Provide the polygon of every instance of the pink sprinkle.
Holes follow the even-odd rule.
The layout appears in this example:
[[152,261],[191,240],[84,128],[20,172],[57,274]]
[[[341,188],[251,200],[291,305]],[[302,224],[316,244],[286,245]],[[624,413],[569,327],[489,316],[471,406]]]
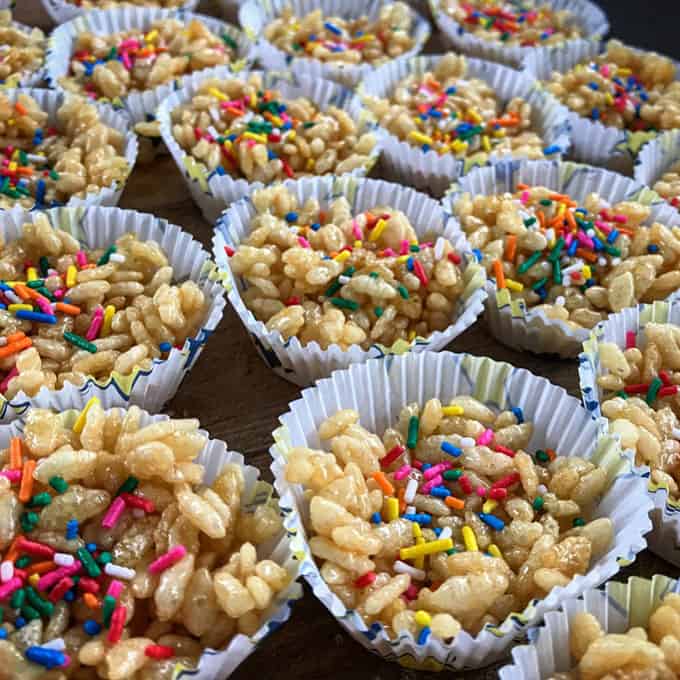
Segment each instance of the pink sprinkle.
[[403,595],[408,601],[415,600],[418,596],[419,589],[416,585],[412,583],[403,594]]
[[486,488],[482,486],[478,486],[476,490],[477,495],[483,498],[484,497],[486,496],[487,492]]
[[410,246],[408,240],[402,240],[400,243],[400,255],[404,255],[408,254],[410,250]]
[[71,658],[70,655],[66,654],[67,653],[62,652],[64,659],[64,663],[60,666],[64,668],[70,666],[71,662]]
[[310,248],[311,246],[308,240],[301,236],[299,237],[298,238],[298,242],[301,247],[306,248]]
[[127,70],[131,70],[132,68],[132,63],[130,59],[129,55],[127,52],[123,52],[121,56],[122,56],[123,65],[124,65]]
[[352,222],[352,232],[356,239],[359,240],[363,240],[364,236],[362,231],[355,219],[353,219]]
[[385,248],[382,253],[384,257],[391,257],[396,255],[396,254],[393,249],[389,248]]
[[123,583],[115,579],[111,581],[111,582],[107,591],[107,595],[112,597],[118,599],[123,589]]
[[431,480],[434,477],[438,475],[446,469],[446,466],[442,464],[437,464],[425,471],[423,475],[424,479],[427,481]]
[[49,315],[54,315],[54,310],[47,299],[41,296],[35,298],[35,302],[42,312]]
[[636,335],[635,331],[626,331],[626,349],[636,348]]
[[525,205],[527,204],[530,198],[530,192],[526,190],[524,191],[523,191],[520,197],[520,201]]
[[249,148],[253,148],[256,144],[255,140],[249,139],[247,139],[246,142],[247,147]]
[[14,577],[6,583],[0,586],[0,600],[4,599],[11,595],[15,591],[21,587],[22,587],[23,583],[21,579],[17,577]]
[[477,440],[477,445],[484,446],[488,446],[493,439],[494,435],[493,431],[490,429],[486,429],[479,437]]
[[5,393],[8,388],[9,383],[18,373],[16,366],[14,366],[0,384],[0,392]]
[[594,222],[595,226],[607,234],[611,232],[611,227],[603,221],[601,220],[595,220]]
[[103,324],[104,311],[100,304],[98,305],[93,314],[90,326],[87,331],[85,337],[90,342],[96,339],[100,331]]
[[609,67],[605,64],[601,66],[600,70],[601,74],[605,77],[609,77],[610,73],[610,71]]
[[8,479],[13,483],[18,483],[22,476],[22,470],[18,469],[14,470],[6,470],[0,471],[0,476],[6,477]]
[[592,240],[585,233],[581,231],[576,231],[576,237],[580,243],[588,248],[592,249],[594,248],[594,244]]
[[63,297],[65,293],[64,289],[58,289],[53,292],[53,296],[58,299]]
[[71,576],[75,574],[81,569],[82,565],[80,561],[76,560],[73,565],[66,567],[61,567],[41,576],[37,585],[38,590],[43,591],[49,590],[54,585],[64,577]]
[[76,260],[79,268],[82,268],[87,265],[87,258],[84,252],[79,250],[76,254]]
[[437,108],[442,106],[447,101],[447,97],[446,93],[442,93],[438,98],[435,103],[435,107]]
[[429,494],[430,491],[435,487],[443,484],[443,480],[442,476],[438,474],[438,475],[427,482],[421,486],[420,491],[423,495]]
[[615,214],[612,219],[615,222],[623,224],[627,222],[627,216],[623,214]]
[[395,480],[399,481],[405,478],[413,468],[407,464],[401,467],[396,471],[394,472],[393,476]]
[[573,233],[570,232],[566,234],[565,239],[565,244],[568,248],[574,238]]
[[186,548],[182,545],[177,545],[149,565],[148,570],[151,574],[161,573],[181,560],[186,554]]
[[120,497],[116,497],[109,507],[102,521],[102,527],[109,529],[113,528],[118,522],[126,506],[124,500]]

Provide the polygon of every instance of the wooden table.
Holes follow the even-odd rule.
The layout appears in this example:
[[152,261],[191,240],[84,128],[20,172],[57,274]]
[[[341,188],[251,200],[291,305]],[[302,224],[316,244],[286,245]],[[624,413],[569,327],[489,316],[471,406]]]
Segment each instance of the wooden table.
[[[268,448],[272,442],[271,433],[278,425],[278,416],[286,411],[288,403],[298,397],[299,389],[271,372],[257,354],[236,314],[227,306],[224,318],[190,375],[165,411],[176,417],[199,417],[202,425],[215,437],[226,440],[232,449],[243,453],[248,463],[261,468],[264,478],[271,479]],[[232,680],[250,680],[256,677],[266,677],[270,680],[342,680],[351,675],[352,680],[433,680],[443,676],[433,673],[418,673],[384,661],[366,650],[347,635],[307,588],[305,598],[296,605],[289,623],[271,637],[231,676]],[[167,156],[151,166],[135,167],[120,203],[121,207],[155,214],[183,227],[210,249],[212,230],[192,201],[184,183],[171,158]],[[492,357],[528,369],[559,384],[573,395],[578,396],[577,362],[543,358],[511,350],[494,340],[483,325],[478,324],[453,342],[447,349]],[[677,577],[677,569],[645,550],[633,566],[621,571],[620,581],[632,575],[650,576],[658,572]],[[17,20],[49,30],[52,26],[39,0],[19,0],[16,15]],[[484,670],[447,674],[447,677],[484,680],[497,677],[495,666]],[[214,13],[203,5],[201,9],[207,13]]]

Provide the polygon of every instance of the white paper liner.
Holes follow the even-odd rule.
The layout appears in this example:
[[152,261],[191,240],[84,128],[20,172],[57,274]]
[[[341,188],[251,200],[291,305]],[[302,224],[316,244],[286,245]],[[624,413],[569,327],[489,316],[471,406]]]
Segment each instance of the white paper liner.
[[[137,370],[126,377],[116,373],[102,382],[91,378],[81,387],[68,383],[61,389],[52,392],[43,386],[36,396],[30,397],[21,392],[9,401],[0,395],[0,419],[9,420],[24,412],[29,406],[48,407],[54,399],[69,400],[108,395],[111,405],[122,406],[132,403],[151,411],[160,411],[163,405],[175,395],[183,379],[193,367],[209,338],[221,320],[225,306],[224,291],[209,255],[193,237],[179,227],[153,215],[114,208],[90,207],[86,208],[59,208],[48,210],[47,215],[53,225],[70,233],[88,248],[106,248],[127,232],[135,232],[140,240],[155,240],[166,254],[174,272],[172,281],[178,283],[190,279],[197,283],[205,295],[208,307],[205,320],[195,336],[186,340],[181,349],[173,347],[165,359],[154,359],[150,369]],[[34,221],[38,213],[13,209],[0,212],[0,238],[5,244],[19,237],[24,223]]]
[[[0,90],[10,89],[19,87],[23,88],[38,87],[43,83],[45,76],[45,61],[36,71],[24,74],[22,78],[15,78],[11,77],[5,80],[0,86]],[[24,33],[30,34],[36,28],[16,21],[12,21],[12,26],[16,29]],[[13,7],[12,3],[4,3],[0,2],[0,9],[9,9]],[[45,35],[45,44],[47,41],[47,35]]]
[[544,625],[529,630],[530,644],[516,647],[512,650],[513,663],[499,669],[499,680],[544,680],[556,673],[571,671],[576,665],[569,653],[570,622],[575,615],[586,612],[593,615],[607,634],[624,634],[632,627],[647,627],[651,615],[667,593],[680,593],[680,583],[666,576],[657,574],[650,580],[632,576],[626,583],[618,582],[607,582],[604,590],[590,589],[579,598],[571,598],[563,602],[559,611],[550,612],[546,615]]
[[[303,596],[302,586],[297,581],[300,575],[300,560],[296,541],[284,529],[278,536],[257,547],[258,559],[272,559],[286,569],[291,579],[289,585],[275,596],[273,602],[263,615],[263,622],[255,634],[251,636],[236,634],[224,650],[206,649],[200,658],[197,669],[187,668],[178,663],[173,675],[173,680],[188,678],[196,680],[224,680],[245,660],[268,635],[278,629],[289,619],[293,604]],[[211,484],[226,464],[236,464],[242,468],[245,484],[242,500],[242,511],[250,513],[258,506],[264,504],[273,504],[285,519],[285,512],[273,496],[272,486],[260,479],[260,471],[256,468],[246,464],[243,455],[229,450],[225,441],[209,438],[205,446],[194,461],[205,467],[204,484]],[[44,407],[61,413],[65,425],[71,426],[92,395],[80,393],[71,396],[53,392]],[[11,437],[23,434],[25,422],[23,418],[8,425],[0,425],[0,448],[8,448]],[[168,420],[168,415],[152,415],[146,411],[141,412],[140,427],[156,422]],[[107,410],[119,407],[111,392],[99,395],[102,407]],[[209,433],[204,430],[198,431],[209,437]]]
[[575,42],[582,39],[599,39],[609,33],[609,23],[606,15],[596,3],[585,0],[548,0],[542,3],[557,11],[568,10],[573,13],[583,35],[581,39],[569,39],[560,44],[551,46],[530,46],[506,45],[498,41],[481,38],[467,31],[444,10],[445,0],[429,0],[430,6],[435,22],[448,41],[454,48],[463,53],[516,67],[520,67],[527,56],[534,55],[540,60],[548,50],[561,50],[569,47]]
[[[2,89],[1,94],[8,98],[13,104],[21,93],[32,97],[43,111],[48,112],[48,125],[53,126],[59,130],[60,126],[57,122],[57,111],[70,95],[52,90],[31,88]],[[128,164],[131,175],[137,158],[138,146],[136,135],[131,131],[129,121],[127,117],[106,107],[95,104],[101,121],[108,126],[117,130],[124,135],[124,147],[122,153]],[[108,187],[104,187],[95,192],[88,193],[84,198],[73,196],[67,201],[66,206],[70,207],[83,206],[115,206],[119,202],[124,186],[115,181]]]
[[[651,224],[656,221],[669,226],[680,225],[679,213],[655,193],[631,179],[610,171],[570,162],[544,161],[506,161],[491,167],[477,168],[454,184],[443,199],[444,208],[453,214],[456,201],[466,192],[476,195],[490,195],[506,192],[514,192],[518,183],[545,186],[555,191],[568,194],[578,201],[582,201],[588,194],[595,192],[611,203],[627,200],[633,200],[650,206],[650,216],[643,224]],[[560,320],[548,318],[542,310],[525,306],[523,301],[512,299],[509,290],[497,292],[494,280],[487,283],[486,320],[494,337],[510,347],[538,353],[556,354],[564,358],[577,356],[590,331],[584,328],[573,327]]]
[[664,132],[643,146],[636,158],[634,172],[634,176],[637,181],[650,187],[654,186],[657,181],[661,179],[662,175],[669,170],[671,166],[680,161],[680,130],[676,129]]
[[[239,22],[245,32],[256,45],[255,50],[259,61],[265,70],[290,71],[295,74],[332,80],[349,87],[355,87],[361,79],[376,69],[375,65],[366,63],[354,64],[346,64],[335,62],[327,62],[307,57],[294,57],[276,47],[264,38],[264,30],[287,6],[291,7],[295,16],[302,17],[317,9],[321,9],[324,16],[334,16],[350,19],[366,15],[371,21],[378,18],[381,6],[385,4],[383,0],[246,0],[239,9]],[[411,7],[413,19],[411,36],[414,41],[413,47],[399,56],[397,60],[413,57],[421,52],[430,35],[430,24]]]
[[[608,420],[602,415],[600,400],[601,395],[597,382],[598,376],[608,372],[600,365],[599,348],[601,342],[612,342],[625,349],[627,331],[633,331],[637,334],[649,323],[671,323],[680,326],[680,299],[677,294],[666,301],[649,304],[641,304],[612,315],[593,329],[588,340],[583,345],[583,351],[579,357],[579,377],[583,404],[598,422],[603,437],[608,434]],[[640,471],[648,481],[648,492],[654,503],[654,510],[652,516],[654,528],[653,533],[648,536],[650,550],[677,566],[680,566],[680,500],[670,499],[667,486],[652,482],[649,469],[641,466]],[[635,451],[631,449],[626,452],[634,459]],[[641,335],[637,338],[641,340],[645,337]]]
[[[184,178],[192,197],[208,222],[214,222],[225,207],[234,201],[250,193],[260,183],[249,183],[245,178],[235,178],[229,174],[219,175],[215,172],[209,172],[205,166],[183,150],[173,136],[171,113],[177,107],[189,101],[198,90],[202,81],[208,77],[247,80],[250,75],[259,71],[244,71],[233,73],[222,66],[184,78],[183,89],[167,97],[158,108],[157,114],[164,143],[172,155],[179,170]],[[263,83],[266,88],[279,90],[283,99],[306,97],[322,110],[334,106],[350,112],[350,105],[354,96],[353,92],[335,83],[321,79],[297,78],[289,73],[263,73]],[[357,168],[346,175],[357,178],[365,176],[377,162],[381,151],[382,135],[376,130],[376,143],[365,166]],[[354,119],[361,134],[375,129],[375,124],[369,121],[367,115],[359,114]]]
[[[60,24],[71,20],[81,15],[94,11],[99,11],[92,9],[85,9],[65,0],[42,0],[43,7],[49,15],[55,24]],[[192,11],[198,6],[200,0],[185,0],[180,7],[174,9],[180,9]]]
[[562,602],[604,582],[633,560],[647,544],[643,537],[652,528],[648,515],[652,503],[646,495],[644,480],[632,471],[631,463],[622,453],[617,440],[612,437],[597,438],[597,426],[577,400],[545,379],[507,364],[465,354],[443,352],[408,355],[354,365],[318,382],[315,387],[303,391],[300,399],[291,403],[288,412],[280,417],[281,426],[273,434],[275,444],[269,449],[273,459],[272,469],[282,506],[291,508],[290,522],[304,539],[309,518],[309,504],[302,487],[286,483],[284,471],[288,451],[293,447],[323,448],[317,432],[320,423],[339,409],[350,408],[359,411],[361,424],[369,430],[380,434],[395,422],[402,407],[411,402],[423,403],[434,396],[444,401],[459,395],[473,395],[495,410],[522,407],[526,421],[533,421],[534,431],[528,449],[553,448],[562,456],[583,456],[607,471],[610,486],[595,510],[594,517],[609,517],[614,525],[614,542],[608,552],[597,560],[585,575],[577,576],[565,587],[555,587],[544,600],[535,600],[521,613],[511,614],[500,626],[486,626],[475,638],[462,631],[449,645],[431,636],[426,645],[418,645],[409,633],[391,641],[380,626],[375,625],[369,629],[357,613],[347,609],[325,584],[308,549],[301,571],[315,594],[351,636],[377,655],[409,667],[433,670],[477,668],[501,658],[514,641],[522,638],[528,626],[536,624],[546,612],[557,608]]
[[[600,120],[596,121],[569,110],[569,121],[572,131],[572,146],[570,152],[570,158],[579,162],[600,166],[632,176],[634,163],[642,146],[659,134],[655,132],[640,131],[636,132],[605,125]],[[541,81],[549,80],[554,72],[565,73],[581,62],[590,61],[603,52],[606,46],[596,41],[579,40],[561,49],[550,49],[539,55],[529,55],[523,62],[523,66]],[[680,63],[676,62],[676,80],[680,80]],[[645,51],[625,45],[639,54]]]
[[[531,128],[541,136],[545,147],[556,147],[562,150],[549,157],[559,159],[570,147],[570,134],[568,120],[568,109],[553,96],[538,88],[533,77],[496,63],[468,57],[465,78],[483,80],[492,87],[503,104],[518,96],[531,105]],[[453,154],[440,155],[434,149],[424,153],[421,148],[385,131],[381,164],[390,179],[441,196],[450,183],[479,165],[490,165],[505,159],[522,157],[491,153],[484,162],[474,156],[459,159]],[[432,70],[442,58],[438,56],[422,56],[391,62],[370,73],[359,85],[358,94],[361,99],[367,96],[389,98],[399,83],[412,74],[420,75]],[[363,104],[355,99],[352,106],[363,108]],[[377,117],[371,114],[378,124]]]
[[412,343],[400,341],[390,348],[375,344],[367,351],[356,345],[345,351],[335,344],[324,351],[316,341],[303,345],[296,336],[286,341],[278,331],[269,331],[263,322],[258,321],[242,300],[243,280],[234,278],[223,246],[228,245],[235,249],[251,231],[250,222],[256,212],[250,198],[245,198],[232,205],[217,221],[213,239],[213,253],[220,271],[224,276],[229,301],[246,328],[255,346],[267,365],[280,376],[300,386],[308,385],[338,369],[376,357],[390,357],[396,354],[439,351],[476,321],[481,312],[486,295],[484,284],[486,279],[484,271],[477,263],[464,236],[457,225],[435,200],[413,190],[379,180],[326,177],[284,182],[284,186],[297,195],[301,206],[308,197],[315,197],[323,208],[342,194],[348,199],[353,214],[382,204],[404,211],[421,241],[426,234],[434,239],[441,235],[450,240],[457,252],[461,253],[465,291],[453,310],[451,325],[444,331],[436,331],[426,339],[418,338]]
[[[65,23],[55,29],[49,38],[46,63],[48,84],[60,90],[59,79],[68,75],[72,56],[78,35],[87,31],[104,36],[119,32],[138,28],[146,30],[157,20],[176,19],[183,22],[188,22],[194,19],[200,20],[212,32],[218,37],[227,33],[238,45],[234,61],[223,67],[236,72],[249,64],[249,56],[252,46],[250,42],[243,33],[233,26],[214,18],[181,10],[169,10],[154,8],[137,7],[129,5],[107,10],[94,10]],[[160,104],[166,97],[182,87],[183,76],[149,90],[131,92],[122,98],[117,98],[110,102],[114,109],[124,111],[134,123],[153,119]],[[195,72],[202,73],[209,69]]]

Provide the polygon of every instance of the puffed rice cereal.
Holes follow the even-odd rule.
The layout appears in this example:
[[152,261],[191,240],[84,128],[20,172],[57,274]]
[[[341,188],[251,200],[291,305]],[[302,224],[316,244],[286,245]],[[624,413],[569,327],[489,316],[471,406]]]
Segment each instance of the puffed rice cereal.
[[595,193],[588,194],[580,207],[575,200],[544,187],[519,184],[515,194],[473,197],[466,193],[453,207],[472,246],[481,250],[484,264],[495,278],[497,290],[507,289],[513,299],[523,300],[527,307],[541,310],[550,318],[561,320],[575,328],[591,328],[609,314],[639,303],[663,299],[680,287],[680,228],[654,223],[650,226],[642,224],[650,215],[650,207],[634,201],[624,201],[612,206]]
[[51,127],[48,120],[49,116],[30,95],[20,93],[15,104],[0,92],[0,160],[3,166],[0,188],[0,208],[10,208],[17,205],[27,208],[62,205],[74,196],[84,198],[88,193],[97,192],[116,183],[123,184],[131,172],[124,154],[125,137],[122,133],[102,122],[96,107],[79,97],[69,95],[57,112],[57,128]]
[[229,263],[234,274],[247,284],[241,296],[256,318],[265,323],[268,330],[280,332],[285,339],[296,336],[303,345],[315,341],[324,349],[335,343],[345,350],[354,344],[368,350],[376,342],[390,347],[399,340],[413,341],[416,336],[426,337],[451,325],[457,302],[465,287],[460,267],[461,259],[447,240],[440,236],[435,243],[419,242],[415,231],[403,213],[388,206],[378,206],[353,216],[347,198],[341,197],[331,202],[327,210],[322,210],[317,200],[309,198],[301,207],[294,195],[281,186],[254,191],[251,198],[258,214],[251,221],[252,231],[235,251],[228,249]]
[[0,84],[17,84],[33,74],[43,67],[45,56],[45,36],[39,28],[31,28],[30,31],[23,30],[12,24],[12,16],[10,10],[0,10]]
[[669,167],[659,180],[654,184],[653,189],[660,195],[671,203],[675,207],[680,209],[680,160]]
[[267,503],[248,513],[241,507],[244,481],[242,466],[227,463],[211,485],[203,485],[204,466],[193,462],[208,440],[199,432],[197,419],[168,420],[140,426],[140,409],[104,411],[97,400],[93,398],[70,428],[59,414],[37,409],[28,413],[23,437],[13,437],[8,448],[0,451],[0,548],[3,554],[0,599],[3,603],[3,622],[0,628],[0,666],[4,677],[26,680],[54,677],[160,680],[171,678],[177,663],[193,669],[205,648],[223,648],[235,633],[252,634],[258,629],[263,612],[290,580],[286,569],[270,559],[259,559],[255,546],[274,537],[282,529],[277,510]]
[[608,41],[606,52],[592,61],[580,64],[563,74],[558,72],[553,73],[552,79],[546,83],[546,88],[569,108],[580,115],[608,126],[636,131],[680,128],[680,82],[676,80],[676,67],[671,59],[653,52],[634,50],[617,41]]
[[186,23],[176,18],[155,20],[147,30],[135,29],[104,35],[95,34],[87,31],[79,33],[75,41],[68,75],[58,81],[66,90],[87,95],[93,99],[114,99],[124,97],[130,92],[148,90],[169,82],[189,73],[220,65],[228,64],[235,58],[237,44],[226,32],[221,35],[214,34],[199,18],[193,18]]
[[549,680],[675,680],[680,677],[680,594],[668,593],[652,614],[646,627],[637,626],[631,628],[624,634],[605,633],[596,617],[586,612],[581,612],[571,617],[569,643],[572,660],[577,664],[573,671],[553,674]]
[[597,383],[602,393],[601,406],[602,414],[609,419],[609,429],[620,436],[623,448],[635,450],[637,464],[651,467],[651,482],[667,487],[672,498],[677,500],[680,496],[680,398],[677,393],[680,379],[680,327],[667,323],[648,323],[640,334],[639,343],[634,330],[627,333],[625,350],[610,342],[599,343],[600,365],[606,371],[598,376]]
[[196,335],[208,311],[204,292],[191,280],[173,285],[173,269],[156,241],[139,241],[134,233],[126,233],[107,249],[86,250],[67,232],[52,228],[46,215],[40,214],[33,223],[24,224],[21,237],[5,245],[0,252],[0,367],[4,373],[0,391],[8,400],[21,391],[32,397],[44,386],[50,389],[61,389],[65,383],[82,384],[90,377],[104,382],[114,372],[127,376],[137,369],[150,369],[152,360],[165,357],[173,347]]
[[286,6],[278,17],[263,29],[265,38],[278,48],[295,57],[308,57],[323,61],[350,64],[366,63],[376,65],[402,55],[413,47],[413,12],[404,2],[382,3],[377,20],[371,22],[366,15],[350,19],[333,16],[324,16],[321,9],[317,9],[302,17],[296,17],[291,6]]
[[562,44],[567,40],[579,38],[582,34],[577,22],[577,17],[569,10],[553,10],[549,4],[533,0],[447,0],[443,0],[442,9],[456,21],[464,31],[484,40],[498,42],[510,46],[552,46]]
[[253,73],[247,81],[235,79],[230,80],[206,79],[189,102],[174,109],[171,113],[173,135],[183,150],[213,171],[267,184],[277,180],[308,175],[344,174],[366,165],[376,142],[374,134],[361,131],[346,111],[332,105],[323,112],[308,98],[283,99],[279,91],[262,89],[262,76]]
[[359,424],[359,414],[351,408],[339,411],[320,424],[318,433],[325,450],[294,447],[287,455],[286,480],[304,487],[310,501],[310,549],[321,565],[320,574],[346,607],[360,614],[368,627],[380,621],[392,637],[409,632],[423,645],[431,635],[447,640],[455,637],[462,628],[474,636],[484,625],[502,623],[511,612],[521,612],[533,598],[542,598],[555,586],[566,586],[575,575],[587,573],[591,560],[606,552],[613,539],[613,524],[607,517],[589,521],[596,502],[606,487],[606,471],[579,457],[558,457],[553,450],[526,453],[533,429],[520,408],[496,413],[472,397],[459,396],[444,405],[437,399],[405,405],[396,423],[379,437]]
[[388,100],[367,96],[364,102],[379,119],[381,125],[398,138],[420,148],[425,152],[433,150],[441,155],[452,154],[458,157],[474,156],[482,163],[491,154],[539,159],[544,157],[544,143],[540,135],[531,129],[531,104],[518,97],[505,103],[499,100],[493,88],[482,79],[466,78],[467,64],[465,56],[448,53],[440,59],[434,69],[421,75],[410,75],[398,84]]

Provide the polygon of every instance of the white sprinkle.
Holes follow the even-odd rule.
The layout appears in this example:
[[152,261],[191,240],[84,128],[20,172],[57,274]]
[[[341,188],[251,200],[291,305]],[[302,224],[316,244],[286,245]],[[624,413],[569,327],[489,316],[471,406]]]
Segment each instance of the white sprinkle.
[[438,540],[444,540],[452,537],[452,531],[451,527],[448,527],[448,526],[443,528],[439,535]]
[[47,159],[45,156],[34,154],[27,154],[27,160],[32,163],[39,164],[43,164],[47,163]]
[[549,244],[550,243],[555,239],[555,232],[553,228],[549,228],[545,233],[545,236]]
[[572,282],[571,277],[567,276],[565,277],[563,277],[563,287],[567,288],[571,286],[572,284]]
[[410,503],[414,500],[417,491],[418,483],[417,479],[409,479],[406,488],[405,492],[404,497],[405,502]]
[[438,237],[435,243],[434,252],[434,257],[437,261],[443,257],[443,253],[446,241],[443,237]]
[[21,304],[23,302],[19,296],[17,295],[12,291],[6,290],[8,291],[3,291],[6,298],[7,298],[12,302],[17,304]]
[[68,554],[64,553],[55,553],[53,560],[58,566],[67,567],[73,565],[75,561],[73,555]]
[[6,337],[0,337],[0,347],[2,346],[6,346],[8,343]]
[[343,285],[345,285],[350,282],[351,278],[348,276],[342,275],[338,277],[338,281]]
[[132,580],[136,575],[136,571],[122,566],[111,563],[106,563],[104,570],[106,574],[115,578],[119,578],[125,580]]
[[211,136],[215,139],[220,136],[216,129],[212,126],[208,126],[207,130]]
[[[220,116],[218,110],[214,107],[209,107],[209,112],[213,121],[218,122],[220,121]],[[220,135],[215,135],[216,138]]]
[[118,263],[125,263],[126,259],[124,255],[119,253],[113,253],[109,256],[109,260]]
[[621,265],[621,258],[617,257],[615,258],[613,258],[611,262],[612,266],[618,266],[620,263]]
[[415,580],[420,581],[424,581],[427,575],[426,575],[425,571],[416,568],[401,561],[397,560],[393,566],[395,573],[408,574]]
[[14,566],[13,562],[9,561],[3,561],[0,565],[0,580],[4,583],[8,582],[13,578],[14,572]]
[[538,485],[537,490],[540,495],[546,494],[548,490],[546,486],[541,484],[542,485]]
[[673,428],[672,433],[673,437],[676,439],[680,439],[680,428]]
[[586,232],[587,235],[592,238],[593,237],[596,235],[594,229],[588,229]]
[[580,271],[583,267],[583,261],[578,259],[575,263],[563,270],[563,276],[569,276],[572,272]]
[[562,306],[564,305],[566,301],[564,296],[558,296],[555,300],[554,304],[557,306]]
[[598,265],[601,266],[605,266],[607,265],[607,261],[606,258],[602,257],[599,257],[598,260]]
[[41,648],[54,650],[61,651],[65,650],[65,643],[63,638],[56,638],[40,645]]
[[476,443],[474,439],[470,437],[462,437],[460,440],[460,446],[461,448],[465,448],[472,447],[476,445]]
[[144,510],[140,508],[133,508],[132,511],[133,517],[134,517],[139,519],[145,517],[145,513],[146,514]]

